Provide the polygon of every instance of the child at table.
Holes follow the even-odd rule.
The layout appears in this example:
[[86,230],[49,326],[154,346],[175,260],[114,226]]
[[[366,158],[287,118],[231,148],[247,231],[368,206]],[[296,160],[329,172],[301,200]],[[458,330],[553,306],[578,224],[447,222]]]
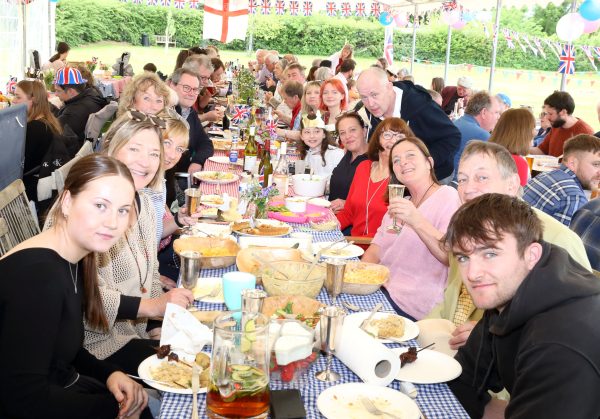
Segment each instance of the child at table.
[[344,151],[330,143],[323,119],[321,118],[320,111],[316,113],[312,112],[302,117],[301,128],[300,132],[302,141],[299,148],[300,158],[306,161],[306,167],[310,167],[313,174],[321,176],[330,176],[334,169],[342,159],[344,155]]

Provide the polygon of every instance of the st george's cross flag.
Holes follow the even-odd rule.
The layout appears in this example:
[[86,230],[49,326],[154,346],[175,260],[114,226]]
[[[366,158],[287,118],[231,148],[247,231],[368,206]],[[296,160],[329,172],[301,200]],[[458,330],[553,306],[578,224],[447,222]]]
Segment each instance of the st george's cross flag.
[[393,25],[385,26],[384,46],[383,53],[384,51],[384,56],[389,66],[393,65]]
[[571,45],[565,44],[563,47],[562,52],[559,58],[560,64],[557,71],[560,73],[569,74],[574,74],[575,70],[575,48]]
[[213,39],[218,40],[223,43],[228,43],[235,39],[241,39],[245,41],[248,24],[248,0],[205,0],[204,5],[203,39]]

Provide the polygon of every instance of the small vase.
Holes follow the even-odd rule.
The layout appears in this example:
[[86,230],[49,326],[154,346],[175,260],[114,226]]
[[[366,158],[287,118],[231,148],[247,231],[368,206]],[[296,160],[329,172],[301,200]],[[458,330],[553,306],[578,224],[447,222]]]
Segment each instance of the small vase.
[[267,202],[265,201],[257,200],[255,203],[255,216],[254,214],[255,219],[266,219],[267,217]]

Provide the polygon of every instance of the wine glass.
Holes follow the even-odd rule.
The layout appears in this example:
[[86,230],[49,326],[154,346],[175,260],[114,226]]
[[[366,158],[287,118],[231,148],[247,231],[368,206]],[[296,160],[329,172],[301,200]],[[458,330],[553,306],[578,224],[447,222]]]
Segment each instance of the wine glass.
[[[389,199],[396,198],[403,198],[405,190],[405,185],[397,184],[388,184],[388,191]],[[388,230],[392,231],[399,235],[402,229],[402,225],[398,225],[397,222],[396,217],[394,217],[392,226],[388,227]]]

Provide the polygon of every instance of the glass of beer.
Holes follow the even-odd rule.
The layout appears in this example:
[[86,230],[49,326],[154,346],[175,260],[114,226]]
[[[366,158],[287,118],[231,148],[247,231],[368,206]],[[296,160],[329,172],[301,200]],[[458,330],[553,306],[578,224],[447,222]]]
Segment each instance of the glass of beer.
[[269,319],[261,313],[252,313],[241,311],[225,312],[214,320],[213,344],[210,380],[207,391],[207,414],[209,418],[266,418],[268,414],[270,397],[269,386],[269,350],[268,331]]
[[529,172],[531,173],[533,169],[534,157],[532,156],[527,156],[525,157],[529,168]]
[[197,212],[199,208],[200,204],[201,196],[201,190],[198,188],[189,188],[185,190],[185,206],[187,209],[187,215],[191,215]]
[[600,195],[599,191],[600,185],[600,180],[592,180],[590,183],[590,188],[591,192],[590,196],[590,200],[598,198]]

